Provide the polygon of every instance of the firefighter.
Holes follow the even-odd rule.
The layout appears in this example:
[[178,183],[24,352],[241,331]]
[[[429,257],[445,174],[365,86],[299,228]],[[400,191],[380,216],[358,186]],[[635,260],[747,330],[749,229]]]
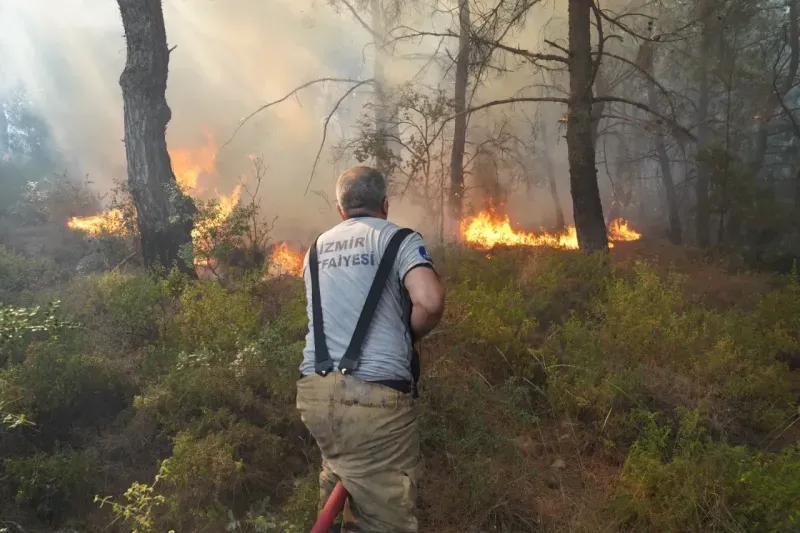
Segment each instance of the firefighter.
[[337,179],[336,196],[342,222],[319,236],[306,255],[303,275],[306,286],[309,325],[297,389],[297,406],[303,421],[321,449],[320,507],[340,480],[349,494],[344,511],[342,530],[366,533],[417,533],[416,501],[419,472],[419,438],[416,387],[419,376],[419,359],[413,344],[436,327],[442,317],[445,293],[421,234],[388,222],[387,185],[382,173],[372,168],[361,166],[346,171]]

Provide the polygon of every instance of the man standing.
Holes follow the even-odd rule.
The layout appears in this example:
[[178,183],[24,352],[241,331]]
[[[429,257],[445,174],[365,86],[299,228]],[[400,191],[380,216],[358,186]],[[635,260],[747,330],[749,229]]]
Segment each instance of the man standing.
[[419,466],[419,433],[415,397],[418,368],[413,342],[428,333],[440,322],[444,305],[444,291],[421,236],[387,221],[388,207],[386,181],[379,171],[368,167],[355,167],[340,175],[335,192],[342,222],[319,237],[306,256],[304,267],[309,325],[296,402],[303,421],[321,449],[323,461],[320,477],[320,505],[323,505],[339,480],[350,495],[344,513],[343,531],[366,533],[417,533],[416,501]]

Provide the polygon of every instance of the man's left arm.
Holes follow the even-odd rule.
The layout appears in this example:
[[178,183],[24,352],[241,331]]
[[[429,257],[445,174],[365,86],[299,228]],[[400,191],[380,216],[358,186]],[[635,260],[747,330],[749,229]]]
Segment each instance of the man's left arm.
[[436,327],[441,319],[444,308],[444,290],[421,235],[413,233],[404,240],[399,251],[397,263],[400,279],[408,292],[412,304],[410,324],[414,338],[419,339]]

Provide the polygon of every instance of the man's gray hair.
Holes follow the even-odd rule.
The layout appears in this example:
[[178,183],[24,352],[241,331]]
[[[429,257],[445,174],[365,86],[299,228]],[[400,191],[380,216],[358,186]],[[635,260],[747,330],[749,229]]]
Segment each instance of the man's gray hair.
[[359,166],[350,169],[341,174],[337,181],[336,188],[336,196],[338,204],[345,215],[351,215],[373,213],[378,214],[382,212],[383,202],[387,195],[386,179],[377,169],[365,166]]

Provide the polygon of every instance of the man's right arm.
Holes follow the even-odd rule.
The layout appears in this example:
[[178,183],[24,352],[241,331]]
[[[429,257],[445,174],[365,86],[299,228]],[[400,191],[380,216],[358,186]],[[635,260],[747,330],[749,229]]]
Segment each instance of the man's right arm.
[[412,303],[410,323],[415,339],[420,339],[436,327],[442,318],[444,307],[444,290],[438,275],[433,268],[420,265],[407,273],[403,281]]

